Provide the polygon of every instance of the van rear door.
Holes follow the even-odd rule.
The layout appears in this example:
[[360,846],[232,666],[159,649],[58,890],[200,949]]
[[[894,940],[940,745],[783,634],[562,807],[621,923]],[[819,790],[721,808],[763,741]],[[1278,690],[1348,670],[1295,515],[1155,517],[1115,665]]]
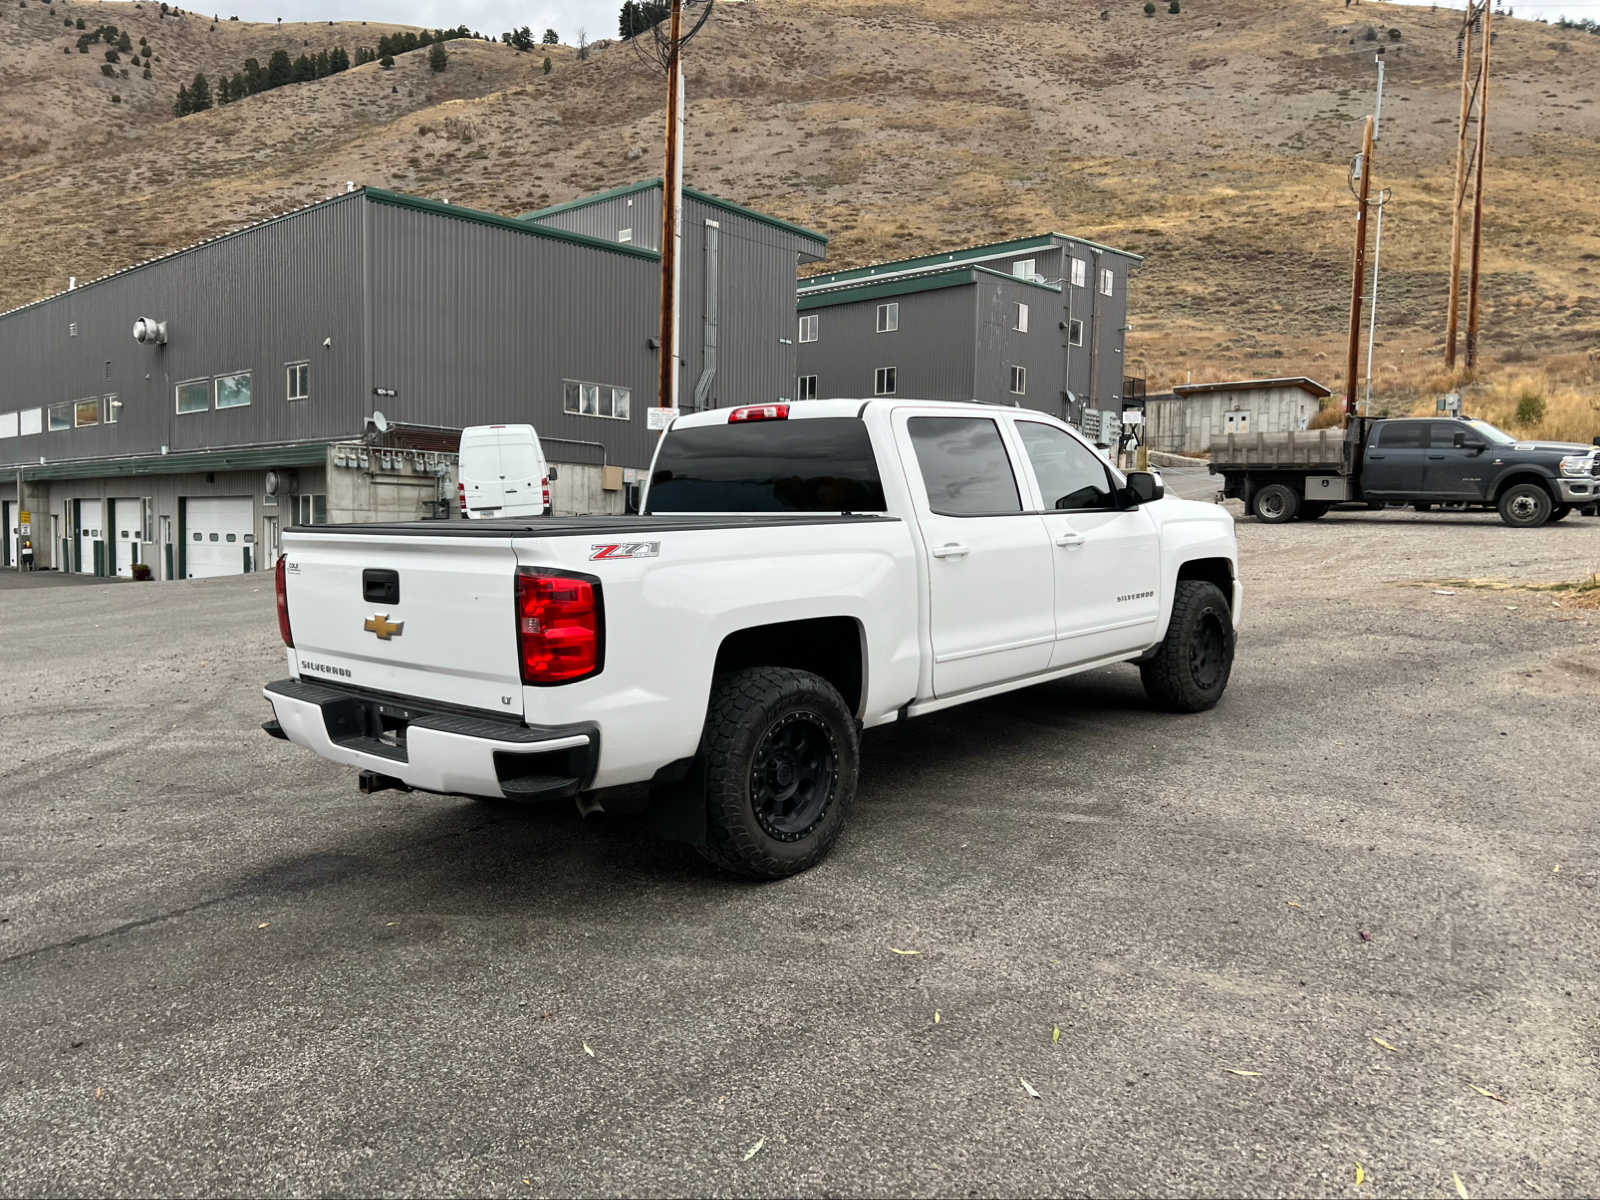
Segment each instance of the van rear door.
[[501,516],[505,497],[502,483],[501,436],[498,430],[483,428],[464,431],[460,451],[460,473],[467,516],[474,518]]
[[501,515],[510,516],[543,515],[546,505],[546,468],[538,442],[530,430],[518,436],[503,436],[498,443],[503,506]]

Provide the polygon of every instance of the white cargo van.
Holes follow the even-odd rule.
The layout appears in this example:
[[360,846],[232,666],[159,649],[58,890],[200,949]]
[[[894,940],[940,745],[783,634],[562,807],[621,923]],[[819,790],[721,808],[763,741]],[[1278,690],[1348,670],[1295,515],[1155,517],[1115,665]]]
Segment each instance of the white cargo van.
[[547,515],[551,512],[550,483],[556,472],[548,466],[535,428],[527,424],[468,426],[461,436],[459,456],[459,495],[462,516],[469,519]]

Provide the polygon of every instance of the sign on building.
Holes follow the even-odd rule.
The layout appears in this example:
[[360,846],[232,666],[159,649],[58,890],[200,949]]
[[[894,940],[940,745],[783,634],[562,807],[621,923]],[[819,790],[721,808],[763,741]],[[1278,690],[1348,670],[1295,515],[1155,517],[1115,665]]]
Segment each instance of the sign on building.
[[647,409],[647,429],[654,431],[665,430],[668,426],[679,414],[679,408],[675,407],[653,406]]

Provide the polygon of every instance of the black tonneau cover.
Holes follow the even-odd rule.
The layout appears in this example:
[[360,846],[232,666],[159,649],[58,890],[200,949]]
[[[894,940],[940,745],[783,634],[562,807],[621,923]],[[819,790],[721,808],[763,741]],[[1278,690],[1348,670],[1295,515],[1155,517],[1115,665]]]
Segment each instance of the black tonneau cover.
[[480,520],[443,519],[303,526],[295,525],[286,532],[335,536],[383,536],[516,538],[543,537],[651,536],[658,533],[767,528],[812,525],[849,524],[900,520],[883,514],[756,513],[736,514],[629,516],[515,517]]

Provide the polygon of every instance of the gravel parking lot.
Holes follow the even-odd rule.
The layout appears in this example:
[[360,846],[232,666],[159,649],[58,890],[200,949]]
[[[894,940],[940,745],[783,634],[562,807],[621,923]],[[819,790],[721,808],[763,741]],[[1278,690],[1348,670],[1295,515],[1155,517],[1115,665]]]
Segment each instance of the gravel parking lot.
[[[393,1193],[1354,1194],[1400,1195],[1542,1195],[1593,1195],[1600,1186],[1600,856],[1597,620],[1553,593],[1440,587],[1427,581],[1489,576],[1548,583],[1600,570],[1600,522],[1515,532],[1489,516],[1336,513],[1315,524],[1239,525],[1249,608],[1232,685],[1217,711],[1183,718],[1149,712],[1131,667],[1033,689],[868,735],[857,821],[828,862],[807,875],[763,887],[730,880],[630,825],[580,820],[569,807],[509,814],[461,799],[357,792],[353,775],[261,734],[261,683],[285,674],[269,578],[73,588],[13,584],[1,592],[0,1193]],[[1174,489],[1205,495],[1209,481],[1176,472]]]

